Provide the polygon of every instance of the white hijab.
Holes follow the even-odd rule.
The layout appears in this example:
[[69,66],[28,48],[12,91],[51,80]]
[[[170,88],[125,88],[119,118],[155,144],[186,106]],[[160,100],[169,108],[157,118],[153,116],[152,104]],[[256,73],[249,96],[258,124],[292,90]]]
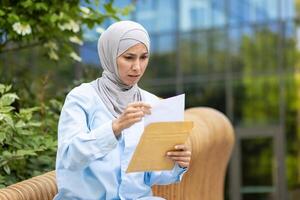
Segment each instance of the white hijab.
[[139,88],[136,84],[132,86],[128,86],[122,83],[119,76],[117,63],[116,61],[118,56],[119,56],[131,47],[139,43],[143,43],[146,47],[150,54],[150,41],[149,36],[147,32],[142,25],[132,21],[121,21],[113,24],[106,29],[101,35],[98,41],[98,54],[100,58],[101,65],[104,70],[101,77],[94,81],[92,84],[96,90],[102,100],[108,109],[114,117],[118,117],[124,110],[129,103],[142,100]]

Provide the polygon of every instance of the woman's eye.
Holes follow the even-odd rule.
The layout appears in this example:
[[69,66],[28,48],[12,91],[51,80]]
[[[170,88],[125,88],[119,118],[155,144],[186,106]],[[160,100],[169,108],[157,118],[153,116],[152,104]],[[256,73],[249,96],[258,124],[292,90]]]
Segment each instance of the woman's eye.
[[127,60],[130,60],[134,58],[132,57],[123,57]]
[[141,59],[143,59],[143,60],[148,58],[148,56],[142,56]]

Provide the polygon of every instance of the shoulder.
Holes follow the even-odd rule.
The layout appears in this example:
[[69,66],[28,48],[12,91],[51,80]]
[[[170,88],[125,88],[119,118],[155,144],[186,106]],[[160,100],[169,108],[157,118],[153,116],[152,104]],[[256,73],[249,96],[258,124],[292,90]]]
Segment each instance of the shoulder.
[[72,89],[67,95],[67,97],[73,97],[84,98],[91,97],[95,95],[95,92],[93,88],[90,83],[82,83],[82,84]]
[[97,96],[96,92],[90,83],[82,83],[82,84],[72,89],[67,95],[65,100],[65,104],[67,102],[72,102],[81,105],[89,105],[93,104],[96,98],[95,97]]

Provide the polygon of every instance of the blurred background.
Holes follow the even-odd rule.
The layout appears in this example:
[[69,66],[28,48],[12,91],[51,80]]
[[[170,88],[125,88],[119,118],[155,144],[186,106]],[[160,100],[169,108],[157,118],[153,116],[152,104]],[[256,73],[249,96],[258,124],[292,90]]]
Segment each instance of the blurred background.
[[[20,111],[24,107],[38,107],[36,112],[31,110],[33,118],[26,118],[28,123],[32,120],[42,119],[42,124],[36,125],[51,136],[47,144],[38,143],[36,152],[28,152],[30,145],[25,147],[17,146],[22,152],[12,150],[12,141],[8,142],[9,132],[0,134],[2,149],[0,184],[4,185],[54,168],[53,158],[54,153],[43,153],[48,149],[55,153],[56,123],[62,103],[67,92],[73,87],[83,82],[90,81],[100,76],[101,70],[97,50],[97,40],[102,30],[118,19],[129,19],[139,22],[148,30],[151,40],[151,56],[148,68],[140,84],[141,87],[161,97],[168,97],[186,92],[186,107],[206,106],[214,108],[226,114],[235,127],[236,142],[226,177],[225,199],[236,200],[300,200],[300,46],[300,1],[294,0],[127,0],[95,2],[91,1],[74,1],[74,5],[80,5],[80,16],[87,19],[83,14],[87,14],[94,9],[107,14],[99,21],[89,26],[88,22],[82,22],[79,40],[70,44],[76,53],[71,60],[55,59],[49,52],[56,51],[56,47],[46,42],[27,48],[13,46],[20,41],[29,45],[30,39],[22,40],[19,36],[13,39],[14,43],[9,45],[9,31],[0,28],[2,51],[0,51],[0,83],[12,86],[12,90],[19,96],[10,105]],[[14,157],[25,166],[29,166],[34,170],[21,174]],[[32,163],[39,163],[39,168]],[[59,39],[54,43],[60,45]],[[32,33],[36,27],[32,25]],[[37,130],[32,128],[32,132]]]

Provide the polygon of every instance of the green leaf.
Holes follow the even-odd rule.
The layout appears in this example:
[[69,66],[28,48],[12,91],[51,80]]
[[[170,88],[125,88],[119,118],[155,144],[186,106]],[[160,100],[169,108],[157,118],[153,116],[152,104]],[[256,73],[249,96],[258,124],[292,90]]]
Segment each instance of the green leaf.
[[110,16],[117,21],[118,21],[122,20],[117,16],[113,15],[114,16]]
[[129,5],[127,6],[122,9],[120,10],[122,11],[120,11],[122,15],[128,15],[135,10],[135,6],[133,5]]
[[5,90],[5,92],[7,92],[11,90],[12,86],[13,85],[6,85]]
[[38,155],[33,151],[35,150],[17,150],[16,155],[19,156],[25,156],[29,155],[33,156]]
[[7,86],[3,85],[5,84],[0,84],[0,94],[3,94],[4,93]]
[[15,109],[14,107],[10,106],[2,106],[4,107],[0,107],[0,113],[8,113]]
[[3,151],[2,154],[3,158],[4,158],[8,159],[12,157],[12,153],[8,151]]
[[40,122],[30,122],[26,125],[33,127],[39,127],[43,124]]
[[36,112],[34,111],[39,111],[40,109],[40,107],[33,107],[31,108],[27,108],[23,109],[25,108],[20,109],[20,113],[24,114],[31,113]]
[[49,102],[51,107],[61,110],[62,106],[62,103],[59,101],[55,99],[51,99]]
[[9,175],[11,171],[10,172],[10,167],[8,165],[4,165],[3,169],[4,169],[5,172]]
[[4,144],[3,143],[6,138],[6,133],[4,132],[0,132],[0,144]]
[[27,8],[33,5],[33,2],[30,0],[25,0],[27,1],[24,1],[20,4],[25,8]]
[[16,128],[21,128],[26,127],[26,123],[22,120],[19,120],[15,125]]
[[34,131],[28,130],[22,130],[24,129],[20,130],[18,128],[18,133],[21,135],[33,135],[36,133]]
[[0,114],[0,119],[2,115],[3,118],[1,119],[6,122],[10,127],[14,127],[14,122],[12,118],[13,117],[7,114]]
[[36,3],[35,4],[35,8],[38,10],[43,10],[47,11],[48,9],[48,8],[47,4],[40,2]]
[[48,148],[55,147],[56,147],[57,143],[56,140],[54,140],[50,138],[49,138],[45,140],[45,143]]
[[108,2],[110,3],[104,4],[105,11],[111,14],[116,14],[116,11],[113,7],[113,3],[112,2]]
[[0,16],[4,16],[5,14],[5,12],[4,11],[0,9]]
[[0,105],[5,106],[11,105],[16,99],[20,99],[19,98],[15,93],[7,93],[9,94],[5,94],[1,97],[0,101]]
[[25,145],[24,144],[24,141],[22,140],[18,137],[13,137],[13,141],[16,143]]
[[49,20],[53,23],[59,20],[60,18],[60,16],[56,14],[52,14],[49,18]]
[[33,108],[20,109],[20,111],[18,115],[20,116],[20,118],[26,121],[27,121],[31,120],[33,113],[34,112],[40,110],[40,107],[31,107]]
[[19,21],[19,19],[18,15],[14,14],[16,13],[9,13],[8,16],[7,20],[9,21],[7,22],[14,23]]

